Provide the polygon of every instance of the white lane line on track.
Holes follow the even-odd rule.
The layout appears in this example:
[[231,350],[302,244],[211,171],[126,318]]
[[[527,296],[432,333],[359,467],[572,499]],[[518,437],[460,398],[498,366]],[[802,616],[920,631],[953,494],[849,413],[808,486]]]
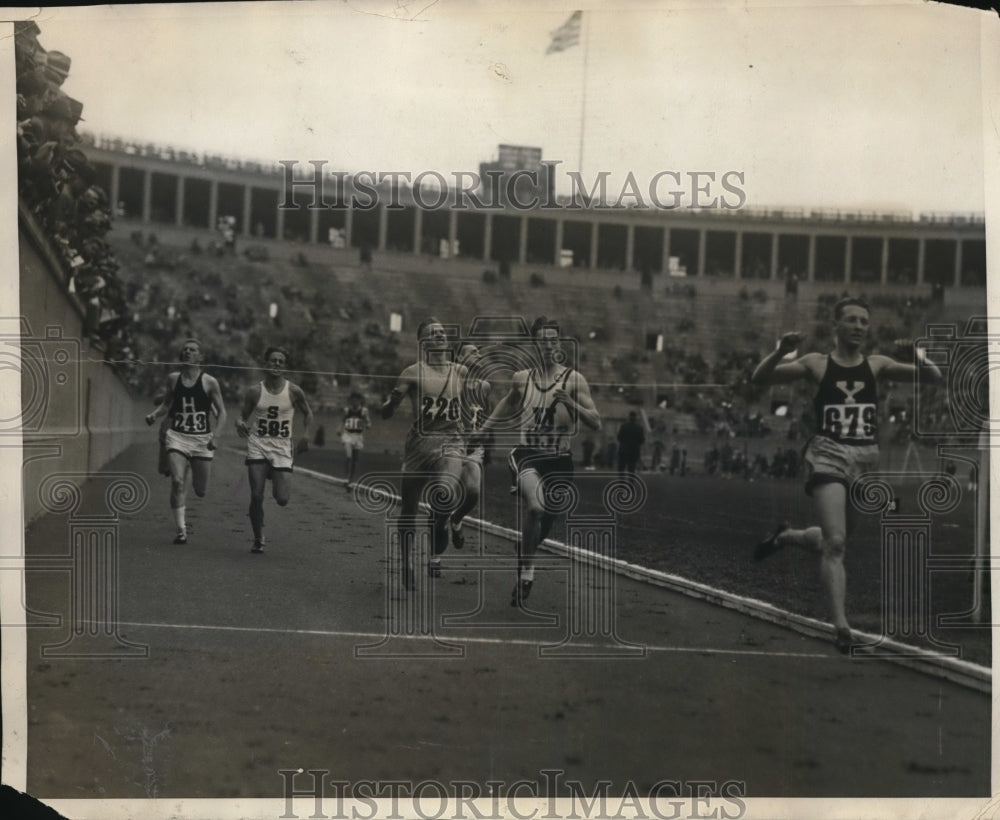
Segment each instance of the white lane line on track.
[[[631,564],[621,559],[598,557],[581,549],[546,538],[540,545],[541,549],[571,559],[584,556],[589,561],[609,566],[618,574],[654,586],[664,588],[763,620],[813,638],[829,641],[832,625],[792,612],[762,601],[732,593],[676,575]],[[864,644],[878,643],[889,653],[880,655],[880,659],[987,693],[992,692],[992,669],[958,658],[942,655],[880,635],[854,629],[855,638]],[[465,520],[470,525],[490,534],[509,540],[516,540],[519,534],[512,529],[467,515]],[[324,482],[343,485],[346,480],[303,467],[300,473]],[[399,502],[399,495],[393,492],[390,496]],[[375,490],[377,495],[387,494],[380,490]]]
[[[621,559],[604,557],[549,538],[540,543],[540,549],[571,559],[581,559],[608,567],[618,574],[650,585],[664,588],[763,620],[820,640],[829,641],[832,625],[753,598],[736,594],[676,575],[629,563]],[[853,629],[854,637],[862,644],[879,644],[885,653],[880,655],[880,659],[894,663],[989,693],[992,688],[992,669],[958,658],[943,655],[881,635]],[[465,520],[471,527],[479,527],[484,532],[509,540],[517,540],[518,532],[485,520],[467,516]],[[343,479],[306,469],[302,473],[326,482],[344,484]],[[398,501],[400,497],[393,492],[392,497]],[[378,495],[386,494],[381,490],[375,490]]]
[[[340,638],[356,638],[381,640],[387,637],[384,633],[338,630],[286,629],[262,627],[248,627],[216,625],[132,622],[118,622],[118,627],[188,630],[205,630],[209,631],[312,636]],[[721,649],[704,647],[659,646],[645,645],[645,649],[650,652],[722,655],[755,656],[824,659],[841,659],[831,653],[809,653],[754,650]],[[435,635],[396,635],[391,638],[418,641],[436,641],[457,643],[526,646],[546,646],[553,645],[524,639],[509,639],[463,636],[451,634],[437,634]],[[572,646],[584,649],[599,649],[614,648],[615,644],[574,642]]]

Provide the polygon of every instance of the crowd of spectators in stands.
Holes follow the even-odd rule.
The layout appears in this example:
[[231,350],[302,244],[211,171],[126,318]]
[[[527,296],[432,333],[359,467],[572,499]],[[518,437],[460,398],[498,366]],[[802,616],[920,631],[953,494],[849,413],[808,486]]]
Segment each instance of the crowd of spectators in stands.
[[67,291],[77,297],[85,313],[85,333],[104,347],[107,359],[114,361],[135,359],[136,353],[126,318],[124,295],[116,261],[105,238],[111,226],[109,204],[104,190],[95,183],[95,171],[79,147],[80,139],[75,127],[81,118],[83,105],[66,94],[61,87],[70,70],[70,58],[58,51],[47,51],[38,43],[39,27],[32,21],[15,23],[16,104],[19,199],[41,229],[62,264]]
[[285,169],[277,162],[234,158],[216,154],[200,153],[147,142],[141,143],[114,137],[97,137],[89,133],[83,133],[80,138],[88,145],[117,153],[121,153],[208,168],[235,171],[242,171],[263,174],[283,174]]

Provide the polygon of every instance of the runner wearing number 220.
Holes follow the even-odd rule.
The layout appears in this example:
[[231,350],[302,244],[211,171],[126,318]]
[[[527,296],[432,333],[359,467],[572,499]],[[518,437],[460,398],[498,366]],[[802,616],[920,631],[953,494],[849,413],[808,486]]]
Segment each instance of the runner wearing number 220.
[[549,509],[549,486],[556,479],[570,480],[573,472],[570,441],[577,419],[592,430],[601,429],[600,415],[592,399],[587,381],[579,372],[565,365],[558,324],[543,316],[536,319],[531,329],[539,364],[513,374],[510,391],[496,406],[480,431],[485,434],[494,428],[507,428],[514,419],[521,432],[521,444],[511,451],[509,464],[515,477],[515,488],[520,497],[521,529],[518,551],[518,574],[510,602],[512,606],[518,606],[528,597],[534,581],[534,556],[538,546],[548,535],[556,517]]
[[266,369],[264,379],[247,390],[236,425],[237,434],[248,440],[246,462],[251,493],[249,512],[254,538],[252,553],[262,553],[265,545],[263,529],[264,516],[263,502],[267,478],[271,478],[273,497],[279,506],[286,506],[289,500],[289,480],[293,464],[293,420],[296,409],[303,415],[303,425],[295,452],[304,452],[308,447],[308,431],[313,415],[302,389],[284,376],[289,356],[283,348],[269,347],[264,354]]
[[930,381],[940,381],[941,372],[918,351],[916,365],[903,363],[883,355],[865,356],[861,351],[869,336],[870,310],[861,299],[844,298],[833,307],[835,346],[832,354],[808,353],[789,362],[782,363],[801,343],[799,333],[784,333],[775,350],[762,360],[752,375],[752,382],[761,385],[810,380],[818,386],[814,402],[817,428],[804,453],[807,470],[806,492],[811,496],[819,526],[795,530],[784,524],[755,548],[754,559],[760,561],[790,543],[821,554],[821,577],[829,597],[838,651],[849,653],[853,640],[845,612],[846,582],[844,560],[848,523],[847,495],[851,483],[864,472],[879,468],[877,380],[881,378],[904,382],[913,382],[919,366]]
[[[463,396],[468,368],[453,361],[450,344],[444,326],[433,316],[418,325],[417,337],[420,350],[418,361],[404,369],[381,409],[381,418],[390,419],[404,398],[409,397],[414,420],[404,445],[401,486],[401,513],[399,527],[401,558],[401,581],[403,589],[412,590],[416,588],[411,550],[416,533],[413,520],[417,513],[421,493],[428,482],[440,477],[453,483],[455,490],[454,508],[450,510],[437,509],[432,512],[432,553],[427,570],[431,578],[441,577],[440,555],[447,548],[449,520],[460,504],[467,489],[462,485],[463,463],[466,457],[466,446],[463,434]],[[453,530],[456,547],[460,546],[461,533]]]

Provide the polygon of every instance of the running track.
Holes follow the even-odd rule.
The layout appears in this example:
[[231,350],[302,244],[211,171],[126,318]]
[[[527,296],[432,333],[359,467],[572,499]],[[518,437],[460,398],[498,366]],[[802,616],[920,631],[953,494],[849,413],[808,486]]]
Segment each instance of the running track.
[[[608,779],[617,794],[631,781],[640,791],[661,780],[741,781],[749,797],[988,797],[990,790],[990,704],[988,695],[881,661],[842,658],[829,643],[625,577],[614,580],[616,646],[610,657],[540,657],[538,646],[557,644],[567,636],[567,562],[561,558],[539,574],[529,603],[542,614],[533,617],[507,606],[513,571],[476,571],[468,567],[481,539],[469,529],[464,552],[447,552],[445,576],[433,582],[437,616],[466,614],[458,625],[438,626],[434,640],[399,639],[390,646],[400,657],[357,657],[358,646],[377,644],[388,629],[384,518],[364,510],[339,486],[298,474],[289,508],[266,504],[269,547],[263,555],[251,555],[245,474],[239,454],[220,450],[207,499],[189,501],[190,542],[174,547],[167,507],[168,480],[155,474],[155,447],[136,444],[89,483],[78,514],[100,512],[110,474],[139,474],[151,488],[149,502],[119,521],[119,631],[124,641],[148,648],[148,657],[44,658],[41,650],[69,637],[71,599],[67,572],[27,572],[27,602],[34,612],[62,614],[62,625],[27,629],[28,791],[45,800],[86,798],[275,798],[283,793],[279,769],[323,769],[339,780],[409,779],[539,781],[543,769],[560,769],[585,785]],[[55,513],[35,522],[26,535],[29,560],[68,552],[70,521]],[[486,534],[483,555],[511,556],[511,543]],[[607,654],[607,639],[583,640],[584,650]],[[631,656],[624,644],[646,647],[643,655]]]

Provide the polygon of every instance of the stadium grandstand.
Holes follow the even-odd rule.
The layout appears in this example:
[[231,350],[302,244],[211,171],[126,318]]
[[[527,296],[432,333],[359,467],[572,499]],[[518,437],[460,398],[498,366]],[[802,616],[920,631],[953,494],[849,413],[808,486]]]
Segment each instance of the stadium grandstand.
[[[342,375],[386,377],[395,370],[397,333],[432,311],[477,316],[543,312],[564,317],[566,331],[579,340],[604,402],[696,410],[692,389],[705,384],[723,401],[727,387],[739,392],[749,365],[785,327],[814,328],[821,343],[828,307],[844,291],[867,298],[874,309],[875,352],[892,352],[895,341],[918,338],[929,323],[958,322],[985,312],[985,229],[982,215],[748,208],[681,211],[613,209],[468,211],[418,208],[404,186],[399,206],[306,208],[316,191],[307,184],[294,187],[292,201],[285,204],[289,164],[239,159],[75,132],[83,107],[60,91],[70,60],[39,47],[37,26],[25,23],[18,28],[18,149],[22,208],[50,238],[68,291],[81,305],[88,331],[135,388],[152,389],[150,372],[127,362],[168,359],[164,344],[184,329],[210,340],[209,358],[223,367],[246,367],[276,323],[284,342],[308,352],[309,388],[321,391]],[[376,253],[372,269],[358,265],[360,254]],[[377,397],[377,380],[368,380],[367,389]],[[343,199],[355,201],[349,181]],[[392,313],[404,321],[391,330]]]
[[[401,329],[414,327],[420,316],[435,312],[467,317],[542,312],[565,317],[566,330],[580,342],[603,399],[620,415],[627,404],[685,411],[670,427],[703,431],[721,402],[754,397],[743,388],[749,364],[787,326],[825,331],[829,306],[845,291],[869,299],[874,309],[875,351],[893,353],[896,341],[920,337],[926,324],[956,321],[985,311],[985,231],[982,215],[925,213],[916,218],[896,213],[787,209],[706,210],[695,213],[617,209],[468,211],[418,208],[407,188],[398,192],[399,208],[381,198],[375,208],[358,208],[348,174],[343,207],[307,208],[317,190],[299,183],[288,207],[281,207],[290,169],[284,165],[85,136],[81,147],[115,210],[113,243],[136,276],[129,287],[141,306],[137,325],[168,339],[192,316],[191,329],[218,341],[215,361],[238,367],[238,356],[221,348],[244,349],[255,318],[266,318],[271,304],[304,335],[298,342],[318,376],[306,382],[321,391],[339,384],[336,373],[388,377],[396,365],[391,313],[402,317]],[[168,293],[178,270],[202,292],[196,297]],[[247,288],[249,269],[264,272],[265,288]],[[375,253],[376,265],[361,267],[361,255]],[[373,400],[379,398],[377,379],[365,385]],[[233,236],[230,247],[220,232],[220,219]]]

